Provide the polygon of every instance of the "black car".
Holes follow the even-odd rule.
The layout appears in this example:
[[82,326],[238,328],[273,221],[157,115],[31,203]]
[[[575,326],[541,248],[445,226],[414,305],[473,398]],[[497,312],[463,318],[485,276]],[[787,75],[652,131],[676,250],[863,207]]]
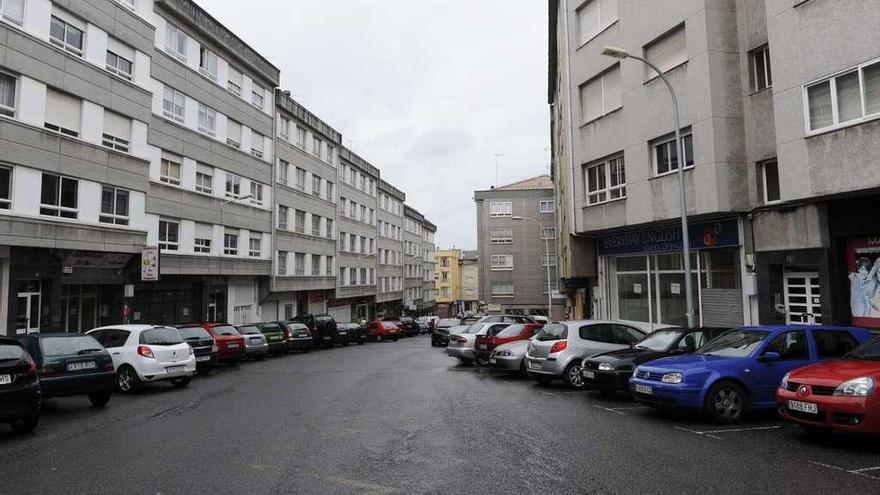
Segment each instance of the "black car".
[[409,336],[418,336],[420,333],[419,324],[411,317],[402,317],[398,320],[401,324],[401,328],[404,335]]
[[196,371],[200,374],[207,374],[211,372],[216,365],[217,361],[218,348],[215,344],[213,337],[201,326],[179,326],[178,329],[185,342],[190,345],[196,357]]
[[433,329],[431,337],[431,343],[432,347],[448,345],[449,333],[449,329],[456,326],[460,326],[463,324],[461,319],[455,318],[446,318],[438,320]]
[[282,329],[285,333],[286,337],[288,351],[297,351],[305,353],[309,352],[313,348],[314,342],[312,334],[308,327],[304,323],[288,322],[276,322]]
[[364,326],[356,323],[338,323],[337,327],[340,339],[344,340],[343,345],[348,345],[348,343],[357,343],[358,345],[362,345],[368,340],[369,335]]
[[630,379],[635,368],[641,364],[668,356],[693,353],[704,344],[728,330],[727,328],[704,327],[690,329],[673,327],[654,331],[628,349],[617,350],[590,356],[584,359],[582,365],[582,373],[584,384],[608,393],[620,391],[628,392]]
[[314,347],[321,347],[332,348],[337,338],[337,326],[336,322],[332,316],[328,314],[304,314],[306,315],[297,316],[290,321],[305,324],[312,333]]
[[38,424],[41,405],[41,392],[36,363],[25,350],[20,342],[12,339],[0,338],[0,423],[9,423],[14,430],[21,433],[32,431]]
[[103,407],[109,402],[116,382],[116,374],[110,353],[92,336],[75,333],[47,333],[27,335],[18,339],[35,361],[37,366],[42,397],[47,398],[86,395],[95,407]]

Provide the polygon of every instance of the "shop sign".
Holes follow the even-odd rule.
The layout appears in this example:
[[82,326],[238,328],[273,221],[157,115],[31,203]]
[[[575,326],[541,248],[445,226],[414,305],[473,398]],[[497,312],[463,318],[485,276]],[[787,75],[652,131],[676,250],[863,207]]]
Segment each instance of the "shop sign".
[[880,236],[851,239],[847,241],[847,269],[850,282],[850,309],[853,326],[880,328]]
[[142,248],[141,259],[141,281],[159,281],[159,250],[158,246],[145,246]]
[[[680,225],[670,225],[654,229],[623,233],[605,237],[598,239],[598,249],[599,255],[647,254],[652,253],[674,252],[682,249],[681,229]],[[690,224],[688,229],[690,248],[695,250],[736,246],[740,245],[738,219],[729,219],[720,221]]]
[[487,311],[492,312],[499,312],[503,309],[502,308],[501,304],[494,303],[490,303],[489,305],[488,303]]

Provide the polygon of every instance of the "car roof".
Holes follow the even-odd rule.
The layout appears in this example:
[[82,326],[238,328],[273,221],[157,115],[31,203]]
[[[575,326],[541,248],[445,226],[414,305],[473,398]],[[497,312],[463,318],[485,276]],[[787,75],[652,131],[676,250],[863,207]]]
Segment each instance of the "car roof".
[[0,345],[12,345],[20,347],[22,346],[21,342],[13,338],[1,337],[0,338]]
[[63,338],[80,337],[86,334],[76,332],[72,333],[56,332],[43,333],[42,331],[37,333],[32,333],[21,337],[28,338],[44,338],[48,337],[53,338]]
[[86,332],[89,333],[98,330],[114,329],[123,330],[134,332],[139,332],[155,328],[166,328],[171,325],[157,325],[135,324],[122,324],[120,325],[111,325],[95,328]]
[[772,331],[776,332],[798,330],[807,330],[814,331],[818,330],[849,331],[870,332],[870,331],[862,328],[845,326],[823,325],[754,325],[752,326],[745,326],[736,328],[736,330],[753,331]]
[[582,320],[570,320],[566,321],[550,322],[551,323],[556,323],[573,326],[578,325],[606,324],[616,324],[623,325],[635,328],[639,328],[636,325],[624,322],[619,321],[607,320],[597,320],[586,319]]

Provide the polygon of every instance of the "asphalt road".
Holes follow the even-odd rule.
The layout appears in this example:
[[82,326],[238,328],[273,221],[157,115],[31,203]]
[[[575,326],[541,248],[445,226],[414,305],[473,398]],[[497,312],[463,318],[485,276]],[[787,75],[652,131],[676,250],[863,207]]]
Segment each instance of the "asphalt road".
[[709,493],[880,494],[880,440],[843,436],[816,442],[768,414],[736,427],[721,427],[688,417],[659,415],[627,401],[555,386],[540,387],[527,380],[500,376],[488,370],[459,366],[423,337],[295,355],[221,369],[209,377],[196,379],[185,391],[160,383],[132,396],[115,396],[106,409],[92,409],[85,398],[48,400],[42,423],[31,436],[16,436],[0,425],[0,494],[183,494],[187,493],[240,494],[313,493],[319,494],[468,493]]

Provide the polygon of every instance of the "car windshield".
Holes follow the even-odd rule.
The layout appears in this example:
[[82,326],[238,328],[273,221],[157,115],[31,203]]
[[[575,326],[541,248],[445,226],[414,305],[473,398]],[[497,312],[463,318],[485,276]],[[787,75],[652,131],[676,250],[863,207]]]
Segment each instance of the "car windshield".
[[157,345],[174,345],[183,343],[183,339],[179,330],[175,328],[165,327],[152,328],[141,333],[140,340],[140,344]]
[[544,326],[541,330],[535,337],[536,340],[541,341],[549,341],[567,339],[567,326],[560,324],[549,324]]
[[47,357],[69,355],[85,354],[91,352],[96,352],[104,349],[102,345],[91,336],[84,335],[75,337],[48,337],[40,339],[43,355]]
[[261,329],[264,333],[269,332],[280,332],[282,331],[279,325],[275,324],[265,324],[261,326]]
[[766,331],[753,331],[739,330],[729,332],[711,341],[698,350],[696,354],[706,354],[719,356],[736,357],[744,357],[749,355],[767,338],[770,333]]
[[241,326],[237,328],[238,332],[243,335],[250,335],[259,334],[261,333],[259,329],[257,327],[253,326]]
[[652,333],[634,345],[634,348],[643,350],[662,351],[667,350],[672,343],[685,331],[681,329],[669,329],[667,330],[659,330]]
[[852,350],[843,357],[846,359],[878,360],[880,360],[880,336]]
[[209,333],[201,327],[183,327],[178,329],[183,339],[187,340],[212,339]]
[[23,356],[23,350],[20,346],[16,345],[12,345],[0,344],[0,360],[19,359]]
[[217,326],[212,328],[213,332],[218,335],[229,336],[233,336],[240,335],[238,331],[234,327],[227,325]]
[[524,325],[520,324],[515,324],[507,327],[497,334],[496,335],[497,337],[502,338],[514,337],[520,335],[524,329]]

